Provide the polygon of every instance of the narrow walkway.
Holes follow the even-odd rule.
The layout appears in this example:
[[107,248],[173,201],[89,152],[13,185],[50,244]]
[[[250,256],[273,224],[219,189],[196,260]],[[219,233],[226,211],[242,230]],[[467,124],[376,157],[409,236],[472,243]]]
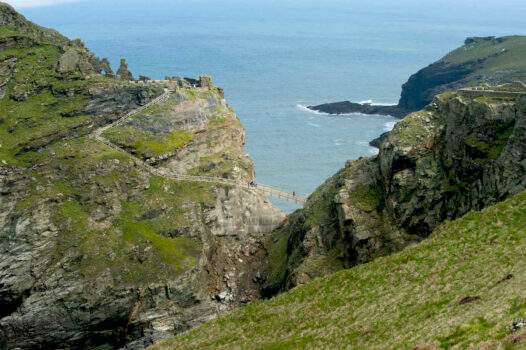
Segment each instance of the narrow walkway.
[[167,169],[153,167],[142,160],[106,139],[101,134],[113,127],[121,125],[129,118],[152,106],[163,102],[167,100],[170,94],[170,90],[166,89],[163,94],[147,104],[136,109],[128,113],[114,122],[98,129],[93,132],[90,137],[118,151],[126,154],[134,160],[136,164],[144,167],[152,174],[158,176],[165,177],[180,181],[191,181],[213,183],[219,183],[238,187],[256,191],[268,196],[280,199],[303,206],[306,202],[307,198],[279,190],[269,186],[258,184],[250,186],[246,183],[242,183],[227,179],[215,177],[197,176],[178,174]]

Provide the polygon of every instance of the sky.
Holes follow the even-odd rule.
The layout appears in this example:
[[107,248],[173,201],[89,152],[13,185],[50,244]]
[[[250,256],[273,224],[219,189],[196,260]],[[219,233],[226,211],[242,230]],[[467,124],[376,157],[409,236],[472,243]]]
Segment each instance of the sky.
[[80,1],[82,0],[7,0],[3,0],[5,1],[11,5],[16,8],[22,8],[33,7],[46,6],[64,3],[75,2]]
[[[17,8],[26,8],[47,6],[66,3],[77,2],[86,2],[97,1],[95,0],[2,0]],[[409,2],[414,2],[414,6],[423,5],[448,6],[457,3],[457,0],[409,0]],[[307,4],[310,2],[318,2],[324,0],[265,0],[267,2],[279,4],[288,3]],[[493,2],[493,0],[464,0],[465,2],[472,3],[476,6],[483,6],[486,4]],[[361,3],[368,3],[370,0],[333,0],[330,2],[343,2],[341,3],[349,2],[358,4]],[[519,4],[524,0],[504,0],[502,2],[509,6],[513,6],[515,4]],[[381,0],[370,3],[373,4],[386,4],[385,0]],[[113,0],[106,0],[102,2],[109,2]]]

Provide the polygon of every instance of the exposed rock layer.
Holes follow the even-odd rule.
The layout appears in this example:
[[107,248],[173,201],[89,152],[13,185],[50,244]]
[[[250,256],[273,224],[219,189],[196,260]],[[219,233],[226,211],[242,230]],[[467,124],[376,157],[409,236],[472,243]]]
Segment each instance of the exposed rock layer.
[[413,113],[398,123],[380,147],[379,156],[347,162],[346,166],[319,188],[310,198],[305,208],[291,215],[285,225],[276,234],[276,239],[269,243],[271,268],[267,285],[269,294],[305,282],[315,277],[364,262],[400,249],[427,236],[441,221],[454,219],[472,210],[479,210],[520,192],[526,187],[526,96],[517,100],[487,97],[468,98],[459,94],[445,94],[439,96],[422,111]]

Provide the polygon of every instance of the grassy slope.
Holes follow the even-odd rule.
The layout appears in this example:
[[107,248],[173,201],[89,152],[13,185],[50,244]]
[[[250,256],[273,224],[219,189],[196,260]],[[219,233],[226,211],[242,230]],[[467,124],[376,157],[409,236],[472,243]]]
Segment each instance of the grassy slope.
[[498,42],[487,40],[483,40],[476,43],[471,43],[463,46],[453,51],[440,60],[440,62],[456,64],[477,60],[483,58],[487,58],[482,68],[477,70],[474,74],[490,73],[499,70],[522,70],[526,69],[526,62],[523,57],[526,57],[526,36],[511,36],[503,38],[506,40]]
[[[111,79],[100,76],[86,81],[77,71],[66,74],[58,74],[55,69],[61,54],[61,48],[47,40],[38,41],[35,46],[27,48],[17,48],[0,51],[0,61],[16,61],[16,72],[8,84],[7,92],[0,102],[0,144],[0,160],[17,165],[26,166],[34,162],[39,162],[33,151],[46,143],[49,138],[54,139],[71,135],[72,130],[89,124],[91,118],[78,113],[88,102],[87,90],[95,85],[115,84]],[[26,35],[21,32],[9,27],[0,27],[0,37]],[[14,101],[9,95],[24,92],[29,93],[26,101]],[[83,91],[85,93],[76,93],[72,98],[61,92],[66,89],[74,89],[78,92]]]
[[[88,79],[79,72],[59,73],[56,68],[63,49],[59,45],[74,44],[66,38],[53,31],[38,27],[15,14],[16,27],[0,26],[0,37],[19,36],[32,38],[36,43],[30,47],[4,50],[0,52],[0,62],[6,60],[15,65],[14,74],[7,84],[7,91],[0,103],[0,167],[9,166],[33,180],[24,197],[15,205],[18,216],[33,215],[39,206],[48,205],[56,213],[52,219],[59,231],[58,245],[47,252],[57,263],[68,256],[87,279],[109,271],[118,284],[145,284],[172,279],[184,270],[194,266],[201,249],[201,241],[181,236],[182,228],[188,225],[187,212],[195,207],[203,210],[213,205],[212,185],[172,181],[155,177],[145,181],[145,172],[136,168],[129,157],[91,139],[79,136],[87,133],[86,129],[92,118],[78,113],[90,100],[89,88],[120,85],[119,81],[99,75]],[[9,96],[25,91],[28,95],[26,100],[16,101]],[[0,15],[12,10],[0,2]],[[67,89],[75,89],[73,98],[63,92]],[[72,256],[83,256],[76,261]]]
[[[348,346],[353,349],[411,349],[422,343],[432,343],[446,349],[463,349],[486,340],[504,338],[508,333],[507,328],[515,318],[526,316],[526,191],[513,198],[481,212],[473,212],[453,222],[448,222],[439,227],[429,239],[402,252],[322,278],[268,301],[254,303],[247,307],[236,310],[226,316],[154,346],[154,350],[173,349],[235,348],[266,349],[303,348],[343,348]],[[463,304],[459,302],[468,296],[481,298],[472,302]],[[511,349],[525,346],[518,344],[504,347]]]
[[[67,257],[82,256],[76,265],[86,278],[96,277],[103,272],[110,272],[117,284],[145,284],[172,279],[183,271],[194,266],[201,249],[200,241],[181,236],[178,230],[188,224],[186,217],[188,203],[194,203],[196,207],[204,209],[213,206],[212,185],[187,182],[179,182],[156,177],[146,178],[136,166],[131,158],[91,139],[83,137],[64,142],[56,143],[39,153],[43,161],[39,168],[28,170],[25,174],[35,179],[32,186],[27,188],[25,198],[17,203],[17,211],[31,215],[43,202],[51,206],[56,214],[51,218],[59,231],[58,244],[47,253],[57,262]],[[105,212],[103,219],[93,219],[101,209]],[[49,176],[59,169],[61,174]]]

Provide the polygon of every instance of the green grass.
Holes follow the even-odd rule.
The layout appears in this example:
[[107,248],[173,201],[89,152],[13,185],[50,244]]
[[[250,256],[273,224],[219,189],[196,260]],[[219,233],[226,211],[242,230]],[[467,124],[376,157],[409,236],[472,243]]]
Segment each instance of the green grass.
[[430,136],[434,130],[438,126],[438,122],[431,111],[425,109],[420,111],[411,113],[396,124],[394,129],[389,133],[388,139],[395,139],[399,142],[412,145],[417,144],[424,143],[430,139]]
[[507,102],[512,102],[516,100],[516,98],[512,97],[506,97],[486,96],[481,96],[476,98],[475,97],[475,101],[480,102],[494,102],[498,103]]
[[193,101],[197,100],[198,99],[205,99],[213,97],[218,98],[219,98],[218,91],[217,89],[210,90],[206,90],[202,91],[203,90],[189,89],[180,90],[185,94],[187,99]]
[[486,128],[493,131],[493,135],[487,136],[476,134],[469,136],[466,140],[466,144],[478,150],[480,154],[478,158],[479,162],[484,163],[488,161],[497,159],[500,155],[506,146],[510,137],[513,133],[515,126],[514,120],[512,123],[499,123],[494,125],[492,129]]
[[0,26],[0,37],[4,37],[19,36],[28,36],[21,33],[13,28],[10,27]]
[[193,139],[194,135],[192,132],[183,130],[175,130],[168,134],[155,134],[149,131],[140,129],[133,126],[125,126],[112,128],[106,131],[103,136],[113,143],[125,148],[130,149],[142,158],[149,158],[172,152],[179,148],[182,148],[188,142]]
[[144,110],[139,114],[135,116],[131,117],[134,118],[140,118],[146,115],[160,114],[164,116],[172,110],[174,106],[181,102],[181,100],[177,94],[172,94],[170,95],[170,99],[163,103],[159,104],[155,104]]
[[349,192],[349,203],[359,209],[363,211],[370,212],[374,211],[380,203],[381,197],[381,191],[379,187],[375,186],[368,185],[364,185],[360,184],[353,190]]
[[490,73],[499,70],[513,70],[518,69],[522,70],[526,69],[526,63],[523,58],[526,57],[526,36],[511,36],[506,38],[503,42],[499,43],[491,41],[483,41],[463,46],[453,51],[444,57],[440,62],[459,64],[484,58],[486,59],[481,68],[477,70],[477,74]]
[[[426,240],[401,252],[321,278],[267,301],[256,302],[155,346],[151,349],[279,349],[317,349],[411,349],[420,344],[433,344],[445,349],[466,349],[471,345],[494,339],[501,339],[508,335],[507,327],[518,317],[526,317],[526,191],[504,202],[479,212],[473,212],[455,221],[444,223]],[[468,296],[481,298],[462,305],[461,300]],[[520,344],[515,346],[507,344],[508,349],[521,348]],[[514,276],[509,279],[504,279],[509,274]]]
[[[96,84],[111,84],[110,80],[101,76],[90,80],[83,79],[77,73],[59,74],[54,71],[61,54],[61,49],[53,45],[42,43],[30,48],[22,49],[11,49],[0,52],[0,60],[7,59],[16,59],[16,71],[7,84],[7,91],[4,97],[0,102],[0,109],[3,113],[0,117],[0,138],[2,146],[0,150],[0,160],[21,166],[28,166],[41,159],[34,152],[53,141],[72,135],[86,133],[86,126],[90,123],[91,117],[82,114],[82,110],[89,101],[88,89]],[[23,101],[16,101],[10,98],[11,95],[27,93],[27,99]],[[71,98],[65,93],[65,89],[74,89],[75,93]]]
[[459,93],[456,91],[448,91],[450,92],[446,92],[439,95],[439,96],[447,98],[450,98],[455,96]]
[[188,171],[188,174],[193,175],[198,175],[216,177],[229,177],[236,163],[230,156],[223,151],[211,155],[200,158],[200,166],[193,168]]
[[[27,176],[35,179],[33,185],[27,188],[27,195],[16,204],[16,210],[23,215],[29,215],[46,201],[55,213],[52,219],[59,232],[56,246],[50,246],[46,254],[57,262],[68,256],[73,261],[71,267],[80,271],[87,279],[95,278],[102,273],[110,273],[118,285],[143,285],[171,280],[194,266],[201,251],[201,240],[187,236],[188,215],[195,216],[197,221],[190,223],[198,226],[204,211],[212,207],[215,202],[212,189],[215,185],[189,182],[180,182],[147,175],[135,166],[134,161],[124,154],[88,138],[78,138],[55,143],[40,153],[43,161],[38,171],[27,170]],[[60,176],[50,175],[55,173],[56,169],[60,169]]]

